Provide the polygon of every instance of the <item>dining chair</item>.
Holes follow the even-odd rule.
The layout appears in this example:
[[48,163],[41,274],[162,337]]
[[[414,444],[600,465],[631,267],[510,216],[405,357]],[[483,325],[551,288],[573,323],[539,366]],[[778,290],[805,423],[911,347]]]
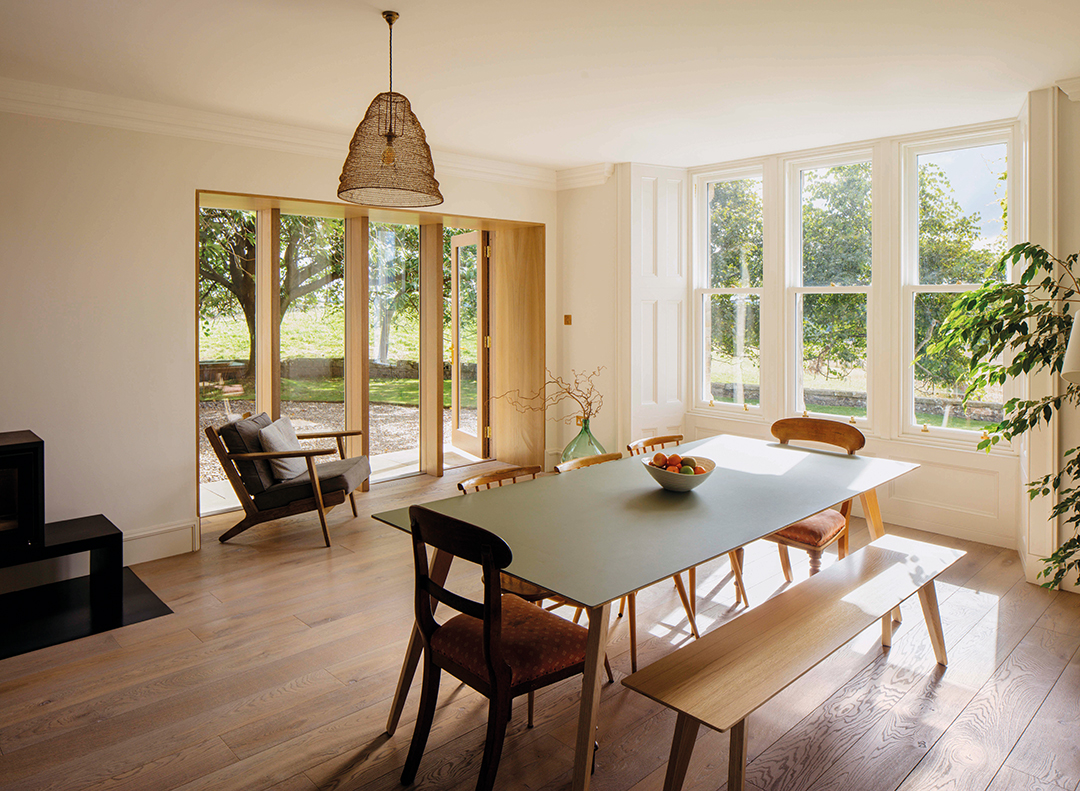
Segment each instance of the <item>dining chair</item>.
[[[621,451],[576,459],[561,463],[555,467],[556,473],[563,473],[621,459]],[[628,594],[624,600],[628,605],[628,625],[629,629],[632,673],[637,671],[636,616],[636,591]],[[675,574],[673,579],[687,616],[691,631],[695,638],[700,637],[693,614],[693,608],[680,574]],[[620,601],[619,615],[623,615],[623,601]]]
[[[839,559],[846,557],[849,546],[849,523],[852,503],[851,498],[839,505],[839,510],[831,508],[788,526],[766,537],[777,544],[782,568],[786,582],[793,582],[788,546],[803,550],[809,553],[811,577],[820,571],[823,550],[836,542]],[[792,441],[821,443],[841,448],[851,456],[865,445],[865,436],[854,426],[839,421],[805,417],[795,417],[778,420],[771,425],[772,433],[783,446]]]
[[[684,434],[672,434],[638,439],[627,444],[627,451],[632,455],[647,455],[663,449],[669,445],[677,445],[683,442]],[[736,591],[736,606],[741,602],[749,605],[742,573],[743,552],[741,546],[728,553],[729,561],[734,579]],[[688,572],[688,585],[689,591],[695,593],[690,599],[693,612],[696,620],[696,566],[690,568]]]
[[[401,774],[401,784],[410,785],[415,779],[433,721],[442,670],[448,672],[489,699],[488,725],[477,790],[490,791],[494,785],[513,698],[583,672],[589,630],[511,595],[501,593],[498,573],[512,562],[512,551],[501,538],[479,527],[415,505],[409,508],[415,571],[415,619],[423,644],[423,675],[420,705],[410,748]],[[478,602],[451,591],[431,579],[428,563],[428,545],[480,566],[483,574],[483,602]],[[433,611],[437,602],[459,612],[441,625],[434,620]]]
[[[547,610],[553,610],[563,606],[575,607],[574,624],[579,621],[583,609],[559,595],[547,589],[519,579],[500,571],[500,585],[504,593],[511,593],[539,606],[543,606],[544,600],[552,600]],[[457,485],[463,494],[496,488],[515,483],[519,480],[532,480],[543,471],[540,466],[503,468],[460,481]],[[528,701],[528,723],[531,728],[533,722],[534,698],[530,691]],[[605,670],[609,683],[614,681],[612,670],[608,659],[605,654]]]

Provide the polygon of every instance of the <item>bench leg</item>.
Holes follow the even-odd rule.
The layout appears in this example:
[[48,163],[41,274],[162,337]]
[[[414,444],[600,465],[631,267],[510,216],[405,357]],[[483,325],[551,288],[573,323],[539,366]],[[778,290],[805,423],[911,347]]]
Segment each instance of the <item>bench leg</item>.
[[730,729],[729,770],[729,775],[727,791],[744,791],[745,783],[747,756],[747,728],[746,719],[742,719]]
[[685,777],[699,728],[699,722],[683,713],[679,713],[677,717],[674,735],[665,780],[664,791],[680,791],[683,785]]
[[937,661],[941,666],[947,666],[947,657],[934,580],[931,580],[918,590],[919,597],[931,641]]
[[884,648],[888,648],[891,647],[893,634],[893,627],[892,614],[890,613],[882,617],[881,621],[882,633],[882,637],[881,641]]

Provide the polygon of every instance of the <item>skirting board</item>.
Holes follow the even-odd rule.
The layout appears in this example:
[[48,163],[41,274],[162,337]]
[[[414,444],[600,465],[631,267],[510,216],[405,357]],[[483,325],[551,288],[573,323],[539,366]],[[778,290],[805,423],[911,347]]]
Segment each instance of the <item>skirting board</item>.
[[[181,522],[169,525],[161,525],[141,530],[126,530],[123,537],[124,565],[128,566],[148,561],[194,551],[199,547],[198,522]],[[88,552],[69,556],[20,565],[0,570],[0,595],[37,586],[84,576],[89,573]]]

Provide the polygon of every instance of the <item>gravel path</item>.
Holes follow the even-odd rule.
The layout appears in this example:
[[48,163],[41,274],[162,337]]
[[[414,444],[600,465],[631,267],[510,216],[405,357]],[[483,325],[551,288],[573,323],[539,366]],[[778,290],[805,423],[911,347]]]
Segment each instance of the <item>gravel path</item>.
[[[419,433],[419,407],[384,404],[371,404],[369,451],[372,456],[415,447]],[[289,417],[298,433],[344,430],[344,406],[339,403],[315,402],[288,402],[283,405],[282,414]],[[226,420],[225,402],[200,402],[199,425],[200,482],[205,483],[226,478],[205,436],[205,427],[222,423]],[[229,403],[232,414],[254,413],[254,402],[231,399]],[[448,438],[450,431],[451,411],[443,409],[443,436]],[[470,409],[471,415],[463,415],[463,419],[475,426],[475,411]],[[332,440],[322,444],[325,447],[336,447]],[[318,443],[306,440],[305,445],[315,447]]]

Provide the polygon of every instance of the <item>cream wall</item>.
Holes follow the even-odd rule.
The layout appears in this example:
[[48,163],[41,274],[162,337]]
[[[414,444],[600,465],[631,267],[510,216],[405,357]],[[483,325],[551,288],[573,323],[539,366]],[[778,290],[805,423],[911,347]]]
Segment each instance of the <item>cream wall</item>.
[[[558,279],[554,309],[554,324],[550,337],[556,341],[555,365],[548,366],[567,377],[574,370],[587,373],[599,366],[605,367],[595,381],[604,398],[604,404],[597,418],[590,421],[592,433],[608,452],[618,450],[618,411],[620,400],[618,389],[617,328],[617,180],[613,174],[603,184],[562,190],[557,193],[558,255]],[[575,425],[555,424],[548,447],[548,464],[557,463],[562,450],[579,430]],[[549,417],[573,413],[568,406]],[[564,325],[564,314],[572,317],[572,325]]]
[[[0,329],[0,430],[33,429],[46,443],[46,519],[52,521],[102,512],[125,533],[125,561],[130,563],[192,549],[196,511],[195,306],[195,194],[200,189],[284,196],[299,199],[334,200],[342,159],[298,154],[0,112]],[[545,223],[549,294],[554,282],[556,203],[555,190],[440,175],[447,213]],[[0,591],[23,585],[20,575],[39,577],[42,566],[0,572]],[[55,573],[86,573],[58,561]],[[549,299],[549,328],[557,300]]]

